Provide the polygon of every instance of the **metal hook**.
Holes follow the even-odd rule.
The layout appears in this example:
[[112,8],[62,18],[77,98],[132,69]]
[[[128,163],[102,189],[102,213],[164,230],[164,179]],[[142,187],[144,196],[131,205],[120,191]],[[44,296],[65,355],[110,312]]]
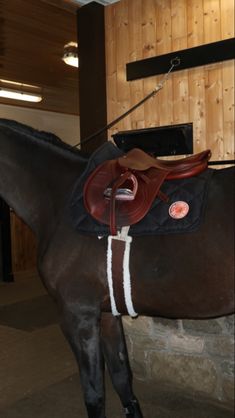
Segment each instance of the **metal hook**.
[[172,58],[170,62],[171,65],[175,67],[176,66],[180,65],[181,61],[179,57],[174,57],[176,58]]

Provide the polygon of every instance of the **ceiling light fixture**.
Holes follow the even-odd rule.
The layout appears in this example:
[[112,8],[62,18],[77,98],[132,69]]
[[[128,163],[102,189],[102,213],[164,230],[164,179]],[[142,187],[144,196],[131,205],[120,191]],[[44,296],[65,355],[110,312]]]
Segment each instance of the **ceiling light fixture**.
[[27,84],[17,81],[2,79],[0,79],[0,97],[8,99],[25,101],[37,103],[41,102],[43,98],[42,95],[42,88],[34,85]]
[[78,44],[75,42],[70,42],[64,46],[64,52],[62,60],[68,65],[72,66],[77,67],[79,66],[78,51]]
[[37,103],[42,101],[42,96],[37,94],[33,94],[6,88],[4,88],[0,87],[0,97],[9,99],[18,100],[24,101],[33,102]]
[[8,85],[7,86],[7,88],[10,84],[10,86],[14,86],[18,87],[18,86],[23,89],[24,88],[29,88],[35,90],[40,90],[40,87],[33,85],[11,80],[4,79],[0,79],[0,84]]

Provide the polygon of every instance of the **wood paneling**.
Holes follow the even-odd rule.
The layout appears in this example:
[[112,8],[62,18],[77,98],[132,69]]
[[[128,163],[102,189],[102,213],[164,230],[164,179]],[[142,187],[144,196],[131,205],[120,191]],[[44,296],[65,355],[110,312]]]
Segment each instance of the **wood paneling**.
[[66,43],[77,40],[76,17],[75,9],[71,4],[69,10],[62,9],[62,4],[69,6],[69,3],[60,1],[56,6],[52,1],[30,0],[0,0],[0,79],[12,80],[17,82],[35,85],[41,88],[43,97],[43,101],[36,104],[30,104],[23,102],[4,99],[0,98],[0,103],[13,105],[33,107],[34,108],[74,114],[79,114],[78,99],[78,69],[67,65],[62,61],[63,49]]
[[13,273],[29,270],[34,270],[36,267],[36,241],[35,237],[30,229],[25,225],[21,219],[17,217],[15,213],[11,210],[11,235],[12,257],[12,269]]
[[[125,67],[127,62],[133,61],[171,52],[180,49],[189,48],[204,44],[234,37],[234,0],[123,0],[106,8],[106,46],[108,121],[112,120],[152,91],[162,76],[148,78],[143,80],[127,82],[125,76]],[[109,137],[117,131],[187,122],[193,122],[194,132],[194,151],[198,152],[206,148],[211,148],[213,153],[213,159],[230,159],[234,157],[234,62],[229,60],[224,62],[182,71],[173,74],[155,98],[150,100],[126,119],[118,123],[109,133]],[[120,35],[121,25],[125,25],[125,39]]]

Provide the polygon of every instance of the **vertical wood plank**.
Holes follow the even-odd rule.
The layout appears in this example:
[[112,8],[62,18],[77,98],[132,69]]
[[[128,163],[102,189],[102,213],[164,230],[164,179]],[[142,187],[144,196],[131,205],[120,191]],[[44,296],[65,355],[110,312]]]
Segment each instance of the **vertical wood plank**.
[[203,8],[204,12],[204,42],[207,43],[219,41],[221,38],[221,26],[220,5],[220,0],[204,0],[204,4]]
[[[224,153],[223,142],[223,119],[222,75],[221,64],[218,63],[213,65],[209,65],[205,67],[206,87],[205,91],[206,99],[206,135],[208,148],[212,149],[212,159],[222,159]],[[204,42],[208,43],[217,41],[221,39],[221,25],[220,4],[220,0],[204,0]]]
[[171,25],[172,29],[172,51],[175,51],[187,48],[187,5],[185,0],[172,0],[171,3],[171,9],[172,23]]
[[[129,31],[129,49],[130,53],[129,58],[130,61],[134,61],[142,59],[143,53],[142,28],[142,0],[129,0],[128,5]],[[130,101],[131,107],[143,99],[144,94],[143,87],[143,80],[135,80],[130,82]],[[131,129],[139,129],[144,128],[144,106],[139,106],[131,115]]]
[[[223,159],[234,159],[234,142],[232,139],[234,136],[235,129],[234,122],[234,61],[230,61],[222,63],[222,74],[223,96],[223,132],[224,152]],[[221,37],[224,39],[234,37],[234,6],[235,8],[234,0],[220,0],[221,20]]]
[[157,36],[156,43],[156,54],[159,55],[168,53],[172,51],[172,33],[171,10],[171,0],[156,0],[156,32]]
[[222,70],[223,97],[223,140],[224,148],[223,159],[235,159],[235,152],[234,148],[235,146],[233,138],[234,138],[235,127],[234,120],[234,115],[235,111],[234,104],[234,61],[227,61],[229,62],[223,63]]
[[[129,44],[128,21],[128,0],[124,0],[117,5],[116,12],[116,25],[117,47],[117,102],[118,116],[122,114],[130,108],[130,88],[128,83],[126,80],[126,64],[129,59]],[[130,115],[118,123],[117,128],[120,130],[126,130],[131,129],[131,120]]]
[[206,133],[206,107],[205,84],[205,72],[203,67],[199,67],[191,70],[189,74],[189,118],[193,123],[194,152],[199,152],[208,148]]
[[234,16],[235,12],[234,7],[235,9],[235,4],[234,0],[220,0],[221,23],[221,35],[222,39],[226,39],[234,37],[234,30],[235,18]]
[[[183,122],[187,122],[189,119],[188,86],[188,70],[173,73],[173,122],[177,124]],[[172,0],[171,4],[172,26],[172,50],[175,51],[187,48],[187,5],[185,0]]]
[[201,45],[204,43],[204,38],[203,9],[203,0],[188,0],[187,3],[187,39],[187,44],[188,48],[190,48]]
[[[205,71],[204,67],[200,67],[188,70],[189,80],[189,120],[193,122],[194,152],[198,152],[207,148],[206,135],[206,114],[205,91]],[[188,33],[188,47],[190,48],[204,44],[203,17],[203,0],[188,0],[187,5],[187,15],[188,17],[187,21]]]
[[223,121],[222,86],[221,69],[214,69],[212,65],[212,67],[207,69],[206,74],[206,100],[207,122],[206,121],[207,129],[206,134],[207,138],[207,142],[208,148],[212,149],[212,158],[217,160],[218,159],[222,159],[224,154],[223,133]]
[[173,123],[177,124],[187,122],[189,121],[189,95],[188,74],[188,70],[183,70],[185,71],[178,72],[173,75]]
[[142,2],[142,30],[143,52],[143,58],[148,58],[156,55],[156,19],[155,0],[148,0],[147,2],[143,1]]
[[[156,51],[157,55],[168,53],[172,51],[172,30],[171,7],[171,0],[157,0],[157,10],[156,14],[157,24],[157,36]],[[169,125],[173,123],[173,79],[171,74],[162,90],[158,94],[158,117],[160,126]],[[162,79],[162,75],[157,78],[157,83]]]
[[[142,1],[142,28],[143,50],[143,58],[148,58],[156,55],[156,15],[155,0],[149,0],[148,2]],[[152,127],[158,125],[158,121],[157,102],[158,98],[156,97],[145,102],[144,107],[144,118],[146,127]],[[144,96],[148,95],[149,93],[153,91],[156,85],[156,77],[148,77],[143,80],[143,88]]]

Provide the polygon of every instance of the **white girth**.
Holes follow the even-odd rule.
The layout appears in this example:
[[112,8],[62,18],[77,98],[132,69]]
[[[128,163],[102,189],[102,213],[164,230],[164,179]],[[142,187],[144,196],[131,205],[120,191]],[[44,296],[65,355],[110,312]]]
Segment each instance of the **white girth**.
[[123,279],[122,277],[123,282],[124,296],[126,306],[128,314],[132,317],[136,317],[138,315],[135,310],[133,305],[132,298],[131,286],[130,267],[129,269],[130,252],[132,237],[128,236],[129,227],[123,227],[118,235],[114,236],[108,236],[107,261],[107,277],[109,289],[111,305],[112,313],[115,316],[121,315],[117,308],[114,292],[113,285],[112,262],[112,240],[120,240],[125,242],[125,249],[123,259]]

